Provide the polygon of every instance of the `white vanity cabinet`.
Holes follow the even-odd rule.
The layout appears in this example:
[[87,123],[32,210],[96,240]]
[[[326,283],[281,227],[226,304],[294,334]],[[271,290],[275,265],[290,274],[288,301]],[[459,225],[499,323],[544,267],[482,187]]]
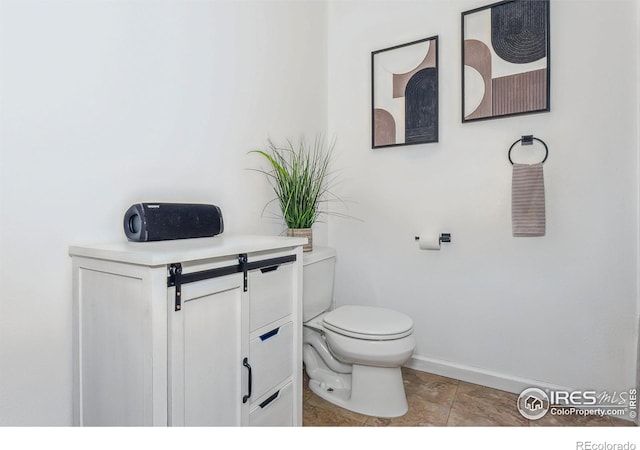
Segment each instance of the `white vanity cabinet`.
[[282,237],[221,236],[217,237],[156,242],[124,242],[108,245],[70,246],[73,270],[74,424],[88,426],[145,426],[149,425],[172,426],[302,426],[302,246],[307,239]]

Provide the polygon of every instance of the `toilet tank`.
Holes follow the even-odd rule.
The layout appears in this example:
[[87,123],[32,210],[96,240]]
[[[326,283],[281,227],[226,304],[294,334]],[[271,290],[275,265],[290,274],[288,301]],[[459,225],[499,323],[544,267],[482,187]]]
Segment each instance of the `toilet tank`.
[[330,309],[333,298],[334,272],[335,266],[336,252],[334,248],[314,246],[313,252],[303,252],[303,321],[305,322]]

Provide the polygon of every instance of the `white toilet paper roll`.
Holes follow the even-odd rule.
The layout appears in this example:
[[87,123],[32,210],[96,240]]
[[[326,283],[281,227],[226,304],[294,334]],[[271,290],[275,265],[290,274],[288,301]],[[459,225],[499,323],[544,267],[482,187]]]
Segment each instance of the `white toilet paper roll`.
[[424,232],[419,235],[418,243],[421,250],[440,250],[441,246],[440,241],[440,237],[439,233],[434,233]]

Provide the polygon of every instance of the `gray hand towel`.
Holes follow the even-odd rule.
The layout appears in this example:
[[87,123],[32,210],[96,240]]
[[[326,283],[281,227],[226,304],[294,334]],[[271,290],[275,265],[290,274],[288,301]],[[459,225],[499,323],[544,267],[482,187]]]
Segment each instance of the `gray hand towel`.
[[512,187],[512,231],[514,237],[544,236],[546,219],[545,214],[545,200],[543,166],[542,163],[528,165],[524,164],[513,164]]

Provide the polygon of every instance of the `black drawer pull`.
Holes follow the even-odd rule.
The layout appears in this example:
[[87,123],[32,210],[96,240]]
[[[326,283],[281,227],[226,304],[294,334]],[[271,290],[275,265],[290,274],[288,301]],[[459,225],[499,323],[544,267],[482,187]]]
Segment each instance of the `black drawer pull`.
[[278,391],[272,395],[265,400],[261,403],[259,404],[260,408],[264,408],[278,398],[280,391]]
[[263,268],[260,269],[262,273],[266,273],[270,272],[275,271],[281,266],[278,265],[274,265],[276,266],[272,266]]
[[278,334],[279,330],[279,327],[278,327],[260,336],[260,340],[263,341],[264,341]]
[[246,403],[249,398],[251,397],[252,391],[252,369],[249,363],[248,362],[248,358],[245,357],[243,360],[243,366],[247,368],[248,370],[248,394],[243,396],[243,403]]

